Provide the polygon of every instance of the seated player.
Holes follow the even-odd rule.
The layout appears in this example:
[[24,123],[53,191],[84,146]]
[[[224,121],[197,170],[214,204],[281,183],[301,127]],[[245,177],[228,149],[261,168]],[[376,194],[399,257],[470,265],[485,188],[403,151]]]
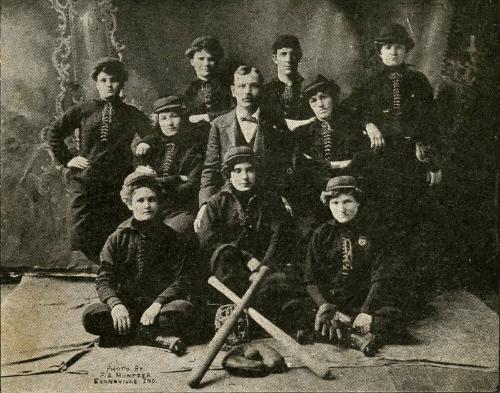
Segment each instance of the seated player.
[[428,186],[438,184],[441,180],[442,175],[437,157],[436,148],[439,133],[437,112],[431,85],[423,73],[413,70],[405,62],[409,51],[413,48],[414,42],[404,27],[398,24],[390,24],[383,27],[374,42],[378,53],[378,63],[373,73],[367,77],[346,101],[346,105],[351,107],[355,112],[371,141],[372,148],[379,151],[383,149],[383,154],[374,156],[371,174],[367,175],[373,182],[366,191],[372,192],[373,199],[378,195],[379,206],[391,203],[391,221],[406,225],[406,230],[413,231],[416,218],[424,215],[426,207],[421,207],[419,202],[426,193]]
[[189,286],[186,276],[189,253],[176,232],[164,224],[159,217],[161,198],[161,186],[156,180],[156,174],[147,168],[142,167],[126,177],[120,193],[122,200],[132,212],[133,216],[121,224],[108,238],[100,256],[101,264],[97,274],[96,287],[100,302],[90,305],[83,314],[83,323],[87,332],[100,336],[100,346],[124,345],[134,343],[164,347],[174,351],[182,351],[182,342],[171,337],[177,337],[184,341],[188,335],[187,327],[192,327],[193,305],[187,300],[189,293]]
[[136,154],[140,156],[142,163],[152,167],[158,174],[166,199],[162,213],[165,223],[177,232],[183,234],[193,233],[193,223],[198,204],[198,193],[203,162],[203,149],[188,122],[182,98],[173,95],[161,98],[154,103],[154,115],[155,125],[153,134],[145,138],[137,147]]
[[189,84],[184,93],[185,101],[190,122],[197,125],[197,130],[204,134],[205,140],[205,144],[209,128],[209,123],[217,117],[227,112],[231,109],[231,97],[229,87],[221,77],[218,72],[218,68],[220,61],[225,54],[218,40],[211,36],[200,36],[195,39],[185,53],[196,74],[196,79]]
[[355,178],[348,176],[339,176],[330,180],[321,196],[322,201],[330,208],[332,218],[317,229],[311,238],[307,254],[304,278],[307,290],[317,309],[314,324],[315,331],[328,341],[337,341],[358,348],[369,356],[392,335],[401,330],[401,311],[395,307],[394,293],[389,293],[389,284],[395,292],[396,280],[389,282],[392,273],[387,259],[383,258],[378,234],[374,230],[374,226],[369,224],[363,217],[361,205],[361,191],[357,186]]
[[290,196],[295,215],[299,218],[302,223],[301,233],[304,238],[319,224],[323,218],[319,212],[324,210],[317,197],[321,192],[330,178],[345,173],[351,165],[355,152],[361,148],[363,136],[361,132],[352,127],[350,120],[339,104],[338,99],[340,92],[340,88],[334,80],[330,80],[319,74],[315,81],[306,87],[302,93],[304,101],[308,102],[309,107],[314,115],[314,122],[296,129],[294,135],[294,190]]
[[256,166],[253,150],[245,145],[228,149],[224,157],[223,172],[228,181],[222,190],[208,200],[206,212],[202,218],[198,236],[200,240],[201,249],[211,256],[210,266],[212,274],[241,296],[248,288],[250,275],[262,265],[270,266],[274,271],[266,277],[256,295],[255,307],[261,310],[268,318],[277,320],[283,302],[292,291],[282,270],[286,260],[286,252],[289,242],[286,237],[288,233],[286,228],[289,217],[279,196],[265,190],[259,185],[260,168]]

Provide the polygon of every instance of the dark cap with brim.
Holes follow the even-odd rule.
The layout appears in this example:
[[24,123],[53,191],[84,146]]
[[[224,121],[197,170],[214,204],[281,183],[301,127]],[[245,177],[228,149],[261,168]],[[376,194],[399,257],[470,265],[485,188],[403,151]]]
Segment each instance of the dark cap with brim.
[[236,164],[244,162],[253,162],[254,156],[254,152],[250,147],[244,146],[240,146],[231,148],[225,153],[223,163],[223,170],[231,170]]
[[414,41],[410,36],[407,31],[403,26],[399,24],[393,23],[382,28],[377,36],[374,40],[374,43],[382,45],[395,43],[400,44],[404,44],[408,50],[412,49],[414,45]]
[[330,80],[320,74],[318,74],[317,78],[303,89],[302,95],[304,99],[308,99],[319,91],[329,92],[332,97],[336,97],[340,92],[340,88],[334,80]]
[[178,111],[183,110],[184,108],[183,98],[175,95],[170,95],[172,96],[163,97],[159,99],[154,102],[153,107],[154,113],[166,112],[175,110]]
[[354,191],[361,195],[362,191],[358,186],[356,179],[352,176],[338,176],[330,179],[327,184],[325,191],[322,191],[320,198],[322,202],[326,205],[333,196],[334,194],[342,191],[349,192]]
[[157,187],[159,186],[157,179],[157,173],[151,168],[143,166],[145,167],[139,167],[125,178],[123,185],[125,187],[129,186],[150,185]]
[[96,62],[91,73],[91,78],[95,81],[100,72],[105,68],[109,68],[113,70],[120,78],[124,83],[128,78],[128,74],[125,69],[124,65],[118,58],[112,57],[103,57]]

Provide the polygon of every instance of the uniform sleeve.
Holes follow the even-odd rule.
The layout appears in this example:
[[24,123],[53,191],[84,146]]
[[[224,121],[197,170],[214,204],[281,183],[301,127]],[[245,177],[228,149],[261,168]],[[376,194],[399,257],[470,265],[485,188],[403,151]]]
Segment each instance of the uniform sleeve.
[[286,219],[288,215],[283,205],[282,201],[276,198],[270,206],[268,214],[272,214],[273,218],[271,225],[271,235],[267,249],[262,261],[261,262],[265,265],[273,267],[276,271],[280,270],[282,263],[277,259],[280,259],[280,246],[284,244],[286,231]]
[[177,258],[177,263],[173,273],[174,279],[170,285],[156,298],[155,302],[159,303],[163,305],[177,299],[185,299],[189,294],[189,271],[190,255],[186,245],[178,239],[176,239],[170,243],[178,245],[172,254]]
[[310,239],[307,251],[306,258],[304,266],[304,274],[303,278],[304,284],[309,285],[317,285],[316,268],[320,262],[319,249],[318,251],[319,239],[319,233],[317,230]]
[[73,157],[65,142],[65,138],[73,134],[74,131],[79,127],[82,114],[80,106],[75,106],[70,109],[61,117],[48,128],[48,142],[53,153],[56,158],[62,165],[66,165]]
[[200,179],[203,168],[203,159],[201,154],[192,151],[190,154],[190,164],[186,175],[188,179],[179,183],[176,188],[176,194],[181,197],[190,198],[196,198],[196,191],[199,190],[200,184]]
[[149,135],[151,135],[152,131],[151,122],[147,115],[134,107],[135,114],[134,125],[134,137],[131,144],[132,153],[135,155],[136,149],[139,143],[143,142],[145,138]]
[[220,214],[220,207],[216,198],[210,198],[207,203],[205,213],[200,221],[200,228],[197,234],[200,242],[200,246],[202,250],[213,251],[219,246],[223,244],[222,239]]
[[111,308],[115,305],[121,303],[117,293],[117,286],[115,270],[115,266],[118,256],[116,251],[117,249],[117,238],[115,234],[112,234],[107,240],[100,255],[100,266],[97,273],[96,284],[96,288],[99,298],[103,303],[107,303]]
[[199,204],[200,206],[206,203],[211,196],[216,194],[222,185],[221,163],[222,159],[221,156],[220,135],[219,130],[216,124],[213,124],[210,130],[207,147],[205,160],[201,177],[201,181],[199,195]]

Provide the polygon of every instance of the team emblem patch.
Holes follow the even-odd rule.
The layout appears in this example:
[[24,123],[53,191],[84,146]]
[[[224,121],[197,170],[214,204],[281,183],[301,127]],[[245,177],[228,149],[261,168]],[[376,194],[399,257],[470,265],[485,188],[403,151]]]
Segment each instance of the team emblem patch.
[[366,237],[362,236],[360,236],[358,240],[358,244],[362,247],[364,247],[368,245],[368,239]]

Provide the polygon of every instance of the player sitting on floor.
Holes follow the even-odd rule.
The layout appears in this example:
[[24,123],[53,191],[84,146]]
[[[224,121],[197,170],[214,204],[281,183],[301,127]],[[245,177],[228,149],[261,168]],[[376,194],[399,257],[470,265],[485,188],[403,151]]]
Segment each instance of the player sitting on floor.
[[306,259],[304,279],[309,294],[317,308],[314,325],[315,331],[328,341],[335,341],[360,349],[368,356],[372,356],[377,348],[384,343],[389,336],[400,329],[401,319],[401,311],[394,306],[393,293],[388,292],[388,284],[391,269],[382,252],[380,238],[372,225],[367,225],[366,215],[361,214],[361,191],[357,186],[355,178],[350,176],[340,176],[329,180],[321,196],[323,203],[328,206],[333,217],[317,229],[311,238]]
[[[148,168],[140,167],[125,179],[120,195],[123,201],[132,212],[133,216],[121,224],[108,238],[100,256],[101,263],[97,274],[96,287],[100,302],[90,305],[83,314],[84,328],[90,333],[100,336],[99,346],[109,346],[129,344],[133,343],[151,345],[167,348],[175,352],[183,345],[177,338],[186,339],[185,329],[192,324],[193,305],[187,300],[189,287],[186,276],[189,253],[175,231],[164,224],[160,219],[161,187],[156,178],[156,173]],[[171,348],[176,342],[178,347]]]
[[265,278],[256,295],[255,307],[265,313],[270,320],[278,318],[282,303],[290,295],[291,287],[282,271],[288,241],[283,238],[289,234],[286,228],[289,217],[279,196],[263,189],[258,184],[259,169],[255,165],[254,153],[249,146],[231,147],[224,156],[223,168],[224,176],[229,180],[220,192],[210,198],[198,232],[201,248],[211,256],[210,266],[212,274],[241,296],[249,286],[249,278],[252,272],[258,270],[261,264],[271,267],[274,271]]

